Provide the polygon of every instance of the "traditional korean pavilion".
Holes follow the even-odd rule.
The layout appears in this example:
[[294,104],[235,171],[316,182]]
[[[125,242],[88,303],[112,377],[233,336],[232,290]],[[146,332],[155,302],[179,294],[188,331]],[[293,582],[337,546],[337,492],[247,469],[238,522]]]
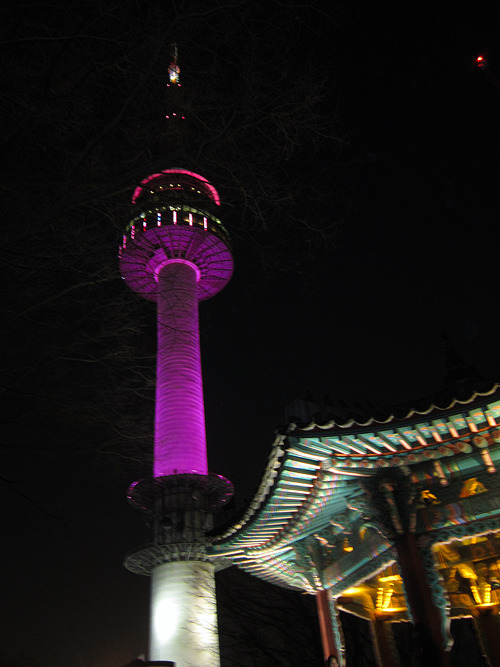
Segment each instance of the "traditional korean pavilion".
[[[380,666],[404,664],[449,665],[452,642],[449,623],[454,619],[472,618],[478,650],[491,665],[500,665],[500,385],[477,380],[475,390],[467,383],[456,383],[432,401],[366,417],[355,414],[334,414],[335,408],[315,405],[309,401],[295,401],[288,409],[288,425],[277,432],[259,490],[241,518],[212,539],[210,555],[222,565],[233,563],[247,572],[277,585],[316,595],[326,664],[345,664],[345,651],[339,611],[354,614],[370,622],[373,647]],[[397,645],[403,635],[414,648],[411,662],[402,662]]]

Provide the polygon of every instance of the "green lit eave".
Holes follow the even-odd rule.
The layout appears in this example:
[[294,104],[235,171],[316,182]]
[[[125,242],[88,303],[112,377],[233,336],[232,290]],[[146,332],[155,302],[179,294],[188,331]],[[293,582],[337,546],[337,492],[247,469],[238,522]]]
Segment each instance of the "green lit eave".
[[385,538],[371,539],[370,551],[356,554],[342,554],[342,569],[330,575],[332,568],[305,567],[298,556],[301,549],[313,549],[323,530],[345,519],[346,506],[365,494],[360,482],[380,473],[383,469],[408,468],[427,461],[443,469],[450,460],[463,477],[474,473],[483,465],[481,457],[486,442],[494,466],[500,460],[500,387],[496,384],[486,391],[472,394],[467,400],[450,400],[443,408],[433,404],[424,410],[409,409],[403,418],[390,415],[382,420],[368,419],[361,423],[351,420],[345,423],[337,423],[333,420],[321,425],[314,422],[299,426],[293,423],[276,436],[259,489],[242,518],[213,539],[209,552],[212,557],[226,559],[254,575],[280,585],[312,592],[320,588],[334,586],[338,579],[359,567],[367,566],[371,556],[375,570],[378,558],[385,562],[390,560],[391,545]]

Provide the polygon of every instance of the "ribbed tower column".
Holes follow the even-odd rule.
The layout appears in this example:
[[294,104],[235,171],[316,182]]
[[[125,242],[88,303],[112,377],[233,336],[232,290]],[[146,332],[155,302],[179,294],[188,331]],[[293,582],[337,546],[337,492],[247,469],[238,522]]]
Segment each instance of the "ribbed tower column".
[[128,285],[143,297],[157,303],[157,371],[153,477],[134,483],[129,489],[129,501],[147,515],[148,524],[152,527],[152,543],[130,555],[124,563],[133,572],[151,576],[150,665],[174,661],[177,667],[219,667],[219,656],[214,575],[214,567],[206,553],[207,533],[212,526],[212,513],[232,496],[232,485],[228,480],[208,472],[199,334],[198,302],[214,295],[226,285],[232,274],[233,262],[227,233],[214,213],[220,205],[218,193],[204,177],[183,169],[170,169],[146,178],[136,190],[132,201],[134,210],[121,247],[121,271]]
[[182,473],[207,474],[206,438],[199,336],[197,283],[200,274],[197,268],[184,260],[170,260],[160,271],[158,278],[157,328],[157,362],[154,477]]

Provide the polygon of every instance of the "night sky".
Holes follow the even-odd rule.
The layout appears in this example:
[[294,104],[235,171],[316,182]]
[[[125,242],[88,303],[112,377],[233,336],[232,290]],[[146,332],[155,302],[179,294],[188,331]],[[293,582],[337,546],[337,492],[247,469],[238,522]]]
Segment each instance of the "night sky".
[[[322,77],[327,81],[317,106],[334,124],[343,146],[340,152],[327,143],[313,154],[304,145],[282,173],[307,184],[296,206],[308,224],[293,229],[280,252],[268,253],[264,268],[258,254],[268,252],[256,233],[256,252],[238,226],[237,197],[231,203],[229,231],[235,239],[235,275],[226,290],[200,307],[202,352],[210,469],[234,481],[235,503],[222,519],[227,520],[250,499],[264,471],[275,428],[284,423],[285,406],[309,392],[318,401],[352,405],[363,414],[432,396],[444,389],[447,372],[442,336],[447,336],[465,364],[485,378],[498,379],[500,367],[497,339],[498,240],[500,125],[500,83],[499,11],[478,2],[428,4],[390,1],[374,3],[332,3],[322,15],[316,6],[283,4],[310,28],[291,33],[290,56],[297,63],[296,79]],[[54,258],[55,273],[37,273],[58,253],[50,220],[51,186],[78,161],[84,139],[73,140],[71,91],[60,97],[49,80],[43,89],[45,53],[61,35],[78,42],[68,8],[58,14],[56,2],[49,10],[20,5],[7,11],[1,46],[8,62],[2,107],[6,131],[2,183],[6,211],[2,243],[5,311],[9,321],[34,297],[39,305],[3,331],[6,368],[2,446],[1,651],[9,657],[33,656],[36,667],[118,667],[147,650],[148,581],[123,570],[122,558],[149,538],[140,518],[126,503],[127,484],[148,473],[148,462],[124,446],[125,456],[106,455],[111,430],[92,417],[92,401],[114,392],[115,376],[102,365],[71,357],[71,343],[81,322],[106,322],[106,303],[139,301],[117,277],[113,284],[72,290],[74,277]],[[143,303],[137,307],[142,327],[120,338],[151,376],[151,356],[154,352],[154,308]],[[151,391],[141,392],[134,375],[136,395],[124,393],[123,411],[140,423],[145,440],[152,439]],[[121,221],[94,238],[96,257],[116,261]],[[86,142],[114,121],[120,127],[119,104],[110,99],[95,114]],[[104,141],[90,180],[81,179],[79,195],[99,184],[99,165],[111,165],[116,145]],[[59,125],[67,152],[45,140],[40,108],[52,108],[51,126]],[[61,331],[61,359],[45,368],[41,348]],[[112,201],[122,201],[123,227],[134,178],[121,181]],[[40,139],[36,152],[16,143],[15,117],[28,138],[36,131]],[[218,68],[238,72],[238,62],[225,56],[223,41],[213,48]],[[68,405],[50,408],[52,392],[61,382],[61,372],[68,389]],[[90,40],[85,43],[87,61],[115,57]],[[122,61],[110,62],[103,76],[112,88],[121,76]],[[318,237],[316,221],[326,218],[337,224],[324,243]],[[167,27],[169,12],[182,14],[188,3],[158,3]],[[271,35],[281,27],[275,16],[271,28],[263,12],[253,28]],[[148,111],[148,86],[141,89],[144,106],[135,110],[138,126]],[[75,87],[88,85],[83,68],[74,67]],[[22,359],[41,366],[32,384]],[[115,21],[110,20],[100,36],[113,42]],[[39,57],[41,89],[30,88]],[[191,45],[187,60],[190,66],[203,63]],[[474,61],[482,53],[490,67],[480,71]],[[113,368],[128,358],[119,347]],[[37,229],[33,244],[33,225],[39,215],[46,222]],[[20,266],[30,287],[18,285]],[[168,47],[157,65],[168,65]],[[140,73],[144,62],[128,63]],[[199,50],[209,49],[210,34]],[[117,27],[124,35],[127,18]],[[79,280],[87,279],[83,263]]]

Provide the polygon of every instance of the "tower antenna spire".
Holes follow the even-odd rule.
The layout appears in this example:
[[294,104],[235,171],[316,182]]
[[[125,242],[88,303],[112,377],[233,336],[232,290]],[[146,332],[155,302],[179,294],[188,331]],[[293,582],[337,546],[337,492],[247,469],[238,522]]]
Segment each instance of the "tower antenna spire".
[[180,69],[178,65],[178,49],[177,45],[174,41],[170,46],[170,57],[171,61],[168,69],[169,77],[169,81],[168,85],[175,85],[180,86]]
[[170,63],[168,69],[168,79],[167,86],[170,90],[168,97],[168,101],[169,107],[164,117],[168,120],[185,120],[185,112],[183,107],[181,91],[179,90],[174,93],[172,89],[181,89],[180,76],[180,68],[178,64],[178,48],[176,43],[172,42],[170,45]]

